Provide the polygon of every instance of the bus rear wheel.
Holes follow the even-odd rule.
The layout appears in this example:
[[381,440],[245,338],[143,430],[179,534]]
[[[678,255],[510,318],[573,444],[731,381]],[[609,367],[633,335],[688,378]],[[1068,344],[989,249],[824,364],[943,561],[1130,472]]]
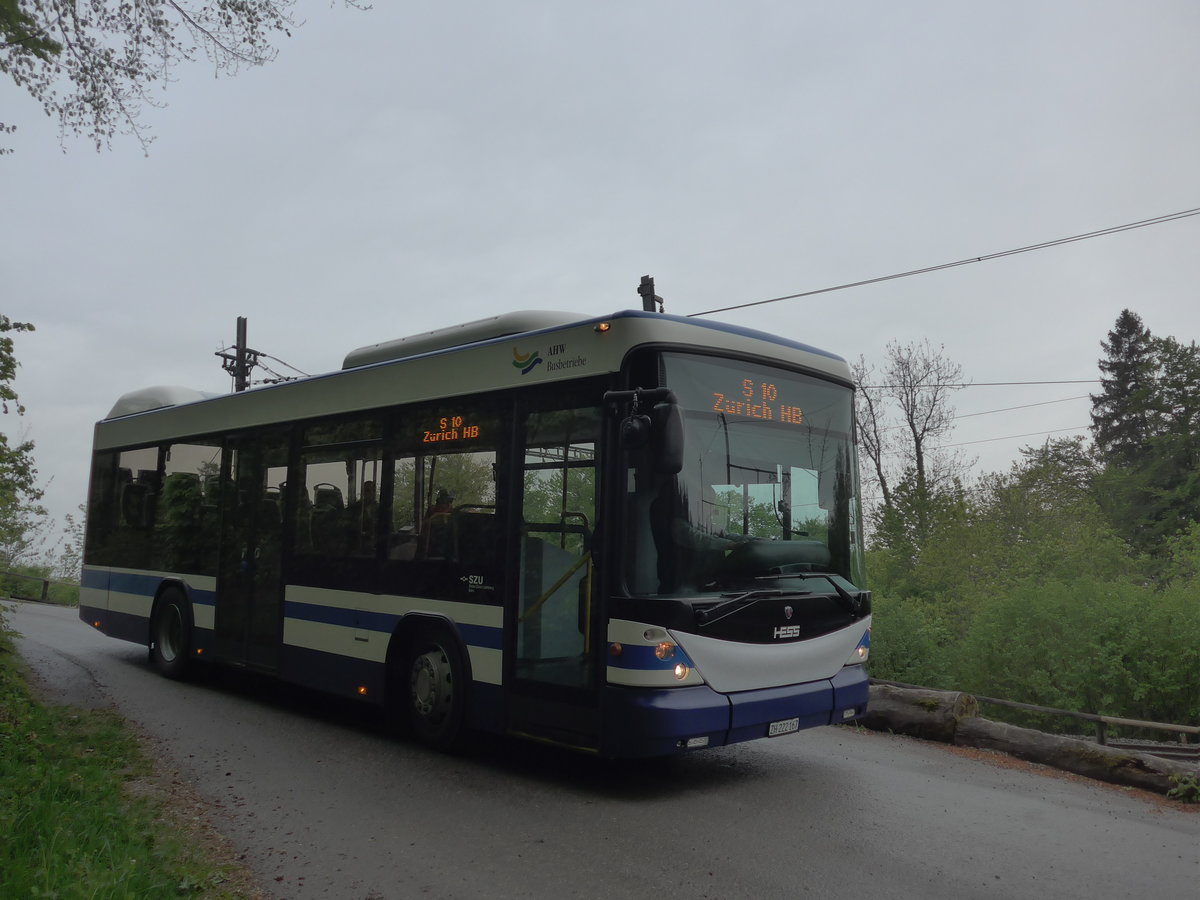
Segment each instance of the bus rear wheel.
[[186,599],[178,589],[170,588],[163,593],[155,607],[150,630],[150,661],[161,674],[174,679],[181,679],[187,673],[191,643],[191,631],[190,618]]
[[451,641],[436,633],[424,633],[413,642],[408,656],[407,709],[412,731],[422,742],[439,749],[451,749],[457,746],[461,737],[466,690],[460,653]]

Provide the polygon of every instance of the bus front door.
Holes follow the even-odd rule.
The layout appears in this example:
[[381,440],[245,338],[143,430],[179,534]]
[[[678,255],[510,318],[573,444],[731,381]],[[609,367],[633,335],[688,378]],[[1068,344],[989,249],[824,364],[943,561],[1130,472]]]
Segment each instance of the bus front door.
[[282,432],[227,438],[224,450],[221,474],[221,545],[215,616],[215,649],[221,660],[266,671],[277,670],[282,630],[282,586],[283,488],[287,475],[287,434]]
[[596,635],[599,612],[594,592],[595,576],[593,533],[595,525],[597,474],[596,450],[600,425],[599,411],[592,408],[531,413],[525,421],[521,524],[519,536],[519,565],[516,601],[510,607],[508,660],[509,730],[584,749],[598,750],[600,737],[597,653],[600,643]]

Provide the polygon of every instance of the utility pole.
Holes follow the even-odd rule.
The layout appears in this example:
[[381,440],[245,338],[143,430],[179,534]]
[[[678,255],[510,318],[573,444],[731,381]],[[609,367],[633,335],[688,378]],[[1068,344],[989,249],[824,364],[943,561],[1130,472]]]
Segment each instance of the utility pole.
[[244,392],[249,386],[249,373],[258,363],[259,351],[254,350],[247,347],[247,319],[243,317],[237,317],[237,334],[235,348],[232,354],[225,350],[219,351],[215,354],[223,360],[222,366],[234,379],[234,392]]

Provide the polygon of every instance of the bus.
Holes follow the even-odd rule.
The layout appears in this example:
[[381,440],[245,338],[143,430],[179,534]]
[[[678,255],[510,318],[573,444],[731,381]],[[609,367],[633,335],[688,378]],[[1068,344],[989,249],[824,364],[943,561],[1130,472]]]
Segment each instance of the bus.
[[177,679],[201,663],[240,668],[383,708],[388,719],[433,748],[455,748],[482,732],[519,736],[611,758],[672,755],[856,719],[867,707],[872,597],[865,590],[851,373],[843,358],[781,336],[643,309],[590,318],[568,313],[516,312],[353,350],[339,371],[223,395],[156,386],[124,395],[95,427],[79,617],[106,635],[145,645],[153,668]]

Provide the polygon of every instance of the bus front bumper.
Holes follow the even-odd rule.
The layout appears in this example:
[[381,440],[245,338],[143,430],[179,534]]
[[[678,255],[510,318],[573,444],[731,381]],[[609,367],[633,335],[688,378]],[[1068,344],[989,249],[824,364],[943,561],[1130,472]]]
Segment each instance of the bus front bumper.
[[649,689],[608,685],[605,696],[605,757],[642,757],[672,755],[699,749],[791,733],[813,727],[852,721],[866,711],[868,696],[868,677],[863,665],[846,666],[832,678],[792,685],[724,694],[703,685],[670,689]]

